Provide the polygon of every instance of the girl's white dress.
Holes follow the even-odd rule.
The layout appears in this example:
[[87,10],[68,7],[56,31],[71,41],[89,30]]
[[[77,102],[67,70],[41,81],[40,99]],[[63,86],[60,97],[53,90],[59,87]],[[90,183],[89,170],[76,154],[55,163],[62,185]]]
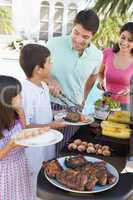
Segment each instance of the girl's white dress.
[[[27,162],[25,154],[25,150],[23,147],[19,147],[14,149],[6,156],[6,157],[0,160],[0,200],[34,200],[32,189],[32,184],[30,176]],[[5,130],[3,132],[4,137],[1,139],[0,140],[0,148],[3,148],[5,144],[6,144],[13,134],[17,134],[21,131],[22,127],[20,122],[17,119],[16,124],[12,129],[11,131]]]

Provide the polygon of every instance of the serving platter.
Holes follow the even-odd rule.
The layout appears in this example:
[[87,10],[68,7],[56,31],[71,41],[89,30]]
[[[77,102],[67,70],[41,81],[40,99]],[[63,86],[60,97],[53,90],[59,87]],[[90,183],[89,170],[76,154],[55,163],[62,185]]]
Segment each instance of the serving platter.
[[[59,188],[66,191],[71,192],[83,194],[97,193],[105,191],[110,189],[115,186],[118,182],[119,178],[119,174],[116,168],[110,164],[108,162],[106,165],[107,169],[110,173],[116,177],[116,179],[115,183],[111,184],[103,185],[105,186],[97,185],[96,185],[92,191],[80,191],[69,188],[58,182],[56,179],[48,177],[45,171],[44,173],[46,178],[50,183]],[[62,157],[57,159],[59,163],[62,167],[64,169],[68,168],[65,165],[65,159],[70,156],[64,156],[66,157]],[[87,161],[94,162],[100,162],[104,160],[99,159],[94,157],[84,156]]]

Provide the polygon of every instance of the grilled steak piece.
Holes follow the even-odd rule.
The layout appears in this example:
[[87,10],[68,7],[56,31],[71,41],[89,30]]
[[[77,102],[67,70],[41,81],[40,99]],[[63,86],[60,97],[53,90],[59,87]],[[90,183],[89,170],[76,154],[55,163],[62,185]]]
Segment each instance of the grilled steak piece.
[[88,191],[92,191],[98,181],[97,177],[94,175],[90,175],[88,178],[88,180],[85,186],[86,190]]
[[73,168],[75,168],[84,166],[87,162],[87,161],[84,157],[83,155],[79,155],[77,156],[71,156],[65,159],[65,165],[69,168],[75,169]]
[[107,181],[107,173],[106,162],[102,161],[103,162],[97,162],[93,164],[95,165],[93,165],[96,170],[96,176],[98,180],[98,183],[101,185],[106,185]]
[[71,169],[67,169],[69,170],[65,170],[62,172],[58,173],[56,177],[59,182],[69,188],[74,189],[80,191],[84,191],[85,187],[86,184],[88,180],[88,176],[84,173],[81,172],[77,170],[78,171]]
[[80,120],[80,114],[76,112],[68,112],[65,118],[64,119],[71,122],[79,122]]
[[107,180],[108,184],[114,184],[116,181],[117,179],[118,178],[113,175],[108,171],[107,174]]
[[104,162],[97,162],[92,164],[90,163],[88,164],[83,167],[83,171],[89,176],[91,175],[96,176],[97,180],[98,178],[98,183],[101,185],[105,185],[107,182],[107,172],[106,163]]
[[58,173],[62,172],[63,169],[62,168],[57,160],[51,160],[53,161],[49,161],[45,162],[46,161],[43,162],[44,172],[46,172],[47,175],[51,178],[55,178]]

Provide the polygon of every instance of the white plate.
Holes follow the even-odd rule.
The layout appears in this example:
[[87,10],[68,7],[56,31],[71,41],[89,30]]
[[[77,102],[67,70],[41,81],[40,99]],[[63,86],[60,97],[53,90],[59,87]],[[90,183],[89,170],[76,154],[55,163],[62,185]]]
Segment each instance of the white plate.
[[[114,168],[111,164],[107,163],[106,165],[109,172],[115,176],[116,176],[117,179],[115,183],[110,185],[109,184],[104,186],[100,186],[96,185],[95,188],[91,191],[80,191],[71,189],[58,182],[58,181],[52,178],[49,178],[46,174],[45,172],[45,177],[46,177],[48,181],[57,187],[70,192],[79,193],[85,194],[86,193],[96,193],[105,191],[110,189],[116,185],[119,179],[119,174],[115,167]],[[93,157],[85,156],[85,160],[86,159],[89,161],[94,162],[98,162],[103,160],[99,159]],[[63,158],[59,158],[57,159],[62,167],[64,168],[62,169],[64,169],[68,168],[64,165],[65,158],[67,157],[61,157]]]
[[[71,125],[78,126],[90,124],[94,122],[94,117],[93,119],[92,115],[85,115],[86,121],[84,122],[71,122],[64,120],[63,124],[64,123],[68,125]],[[63,119],[65,116],[66,118],[67,112],[60,112],[58,113],[54,116],[54,119],[58,121],[59,120]]]
[[60,111],[54,115],[54,120],[57,121],[63,119],[65,116],[66,118],[67,112],[66,111],[62,111],[64,112]]
[[106,120],[109,115],[110,112],[107,113],[103,115],[101,115],[103,114],[99,115],[95,113],[93,113],[93,117],[97,119],[104,120]]
[[[16,144],[22,145],[23,146],[36,147],[47,146],[55,144],[59,142],[63,139],[63,135],[62,133],[58,131],[53,129],[49,129],[48,132],[44,132],[44,135],[43,133],[39,135],[33,137],[32,135],[31,137],[24,139],[19,139],[18,141],[17,136],[18,135],[13,136],[12,139],[15,139]],[[30,129],[24,129],[21,131],[19,136],[23,135],[24,134],[28,133],[28,135],[34,131],[39,129],[37,128],[32,128]]]
[[92,124],[94,122],[94,118],[92,116],[86,115],[86,121],[84,122],[71,122],[64,120],[64,123],[68,125],[80,126],[83,125]]

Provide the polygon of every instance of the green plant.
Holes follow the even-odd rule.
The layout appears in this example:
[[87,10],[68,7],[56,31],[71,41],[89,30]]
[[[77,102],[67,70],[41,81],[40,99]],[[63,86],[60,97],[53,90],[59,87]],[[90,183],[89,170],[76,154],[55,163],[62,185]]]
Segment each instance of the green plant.
[[12,49],[16,49],[19,50],[23,47],[24,43],[23,44],[23,39],[19,38],[21,39],[17,39],[11,42],[8,46],[9,47]]
[[123,16],[130,12],[131,10],[131,15],[133,15],[133,11],[132,7],[133,5],[133,1],[131,0],[96,0],[96,3],[93,9],[99,14],[103,14],[106,15],[111,16],[115,13],[117,12],[118,13],[122,16]]
[[6,6],[7,7],[2,6],[4,7],[0,7],[0,33],[5,34],[6,33],[10,33],[14,30],[12,25],[11,18],[11,8]]
[[124,16],[121,16],[117,14],[114,15],[109,17],[105,19],[103,18],[101,21],[99,31],[94,37],[94,42],[98,47],[102,49],[108,47],[112,47],[113,44],[117,42],[118,42],[120,27],[125,23],[128,21],[128,17]]

